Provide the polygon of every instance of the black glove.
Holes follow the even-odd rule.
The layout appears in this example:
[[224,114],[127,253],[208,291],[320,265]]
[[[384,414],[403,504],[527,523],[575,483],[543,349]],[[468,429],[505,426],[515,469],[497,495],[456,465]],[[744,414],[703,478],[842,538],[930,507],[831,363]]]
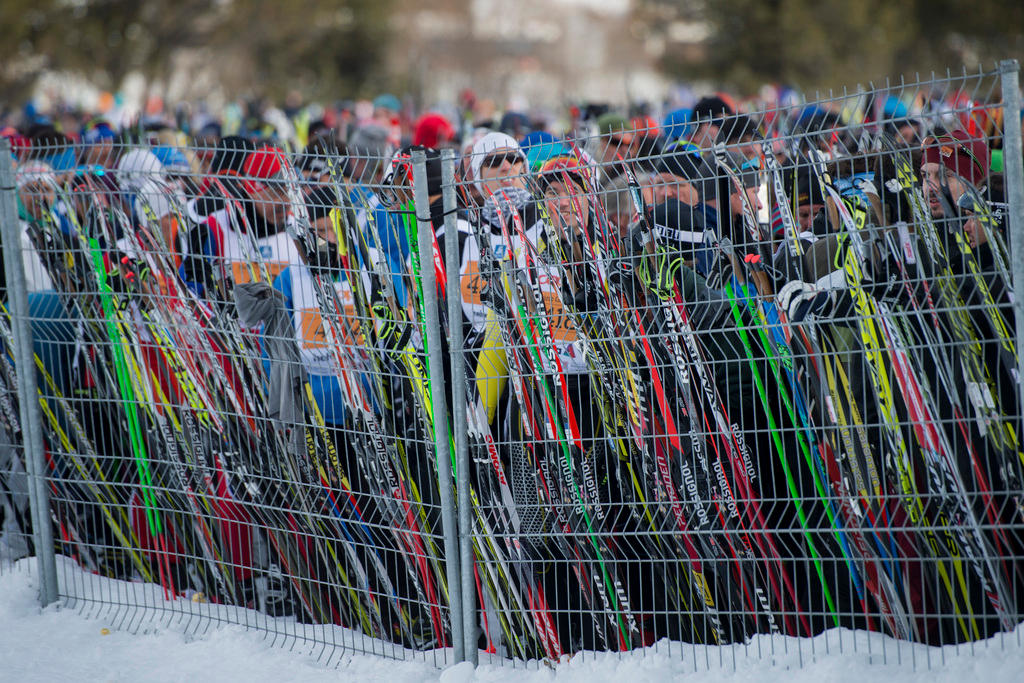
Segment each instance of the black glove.
[[588,282],[583,282],[577,287],[574,293],[567,279],[563,279],[561,285],[561,292],[562,300],[568,302],[572,302],[572,306],[577,312],[585,314],[597,312],[599,308],[599,304],[596,287]]
[[877,300],[892,303],[897,302],[904,291],[904,285],[903,278],[898,265],[887,251],[879,253],[871,253],[862,261],[861,268],[862,274],[860,284],[863,289]]

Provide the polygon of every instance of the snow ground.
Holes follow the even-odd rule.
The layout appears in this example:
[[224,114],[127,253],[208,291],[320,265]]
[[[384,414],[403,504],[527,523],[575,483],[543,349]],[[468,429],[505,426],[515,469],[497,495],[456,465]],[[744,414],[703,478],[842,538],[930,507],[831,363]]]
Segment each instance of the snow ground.
[[[394,654],[420,658],[410,661],[397,661],[340,649],[327,666],[313,657],[324,650],[298,646],[293,638],[288,649],[274,646],[265,633],[225,622],[237,619],[261,628],[350,643],[362,637],[340,628],[303,626],[287,619],[273,620],[246,609],[177,601],[168,612],[159,587],[101,579],[82,571],[69,560],[57,558],[61,592],[83,598],[78,603],[38,607],[34,558],[0,568],[0,680],[24,682],[91,681],[238,681],[247,683],[289,681],[360,681],[468,683],[473,682],[587,683],[685,680],[697,683],[757,681],[873,683],[897,679],[904,683],[995,683],[1024,680],[1024,627],[986,643],[942,649],[899,643],[879,634],[834,630],[812,639],[760,636],[745,647],[725,649],[698,647],[663,641],[652,648],[623,655],[585,653],[552,669],[544,665],[518,669],[485,662],[475,670],[467,664],[444,667],[444,652],[415,655],[398,650]],[[114,597],[149,606],[144,610],[119,611],[101,605]],[[188,618],[194,614],[208,614],[221,619],[198,633],[196,626],[212,622]],[[387,646],[367,639],[360,645],[379,650]]]

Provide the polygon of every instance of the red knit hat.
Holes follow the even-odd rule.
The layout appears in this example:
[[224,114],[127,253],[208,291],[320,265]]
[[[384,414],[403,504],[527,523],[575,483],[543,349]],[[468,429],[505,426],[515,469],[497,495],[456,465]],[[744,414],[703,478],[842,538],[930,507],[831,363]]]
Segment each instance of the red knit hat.
[[436,149],[439,145],[452,140],[455,136],[455,131],[451,123],[444,116],[434,113],[429,113],[424,115],[417,121],[414,132],[413,144]]
[[263,191],[267,185],[259,180],[279,179],[283,167],[284,153],[279,149],[269,146],[264,146],[247,154],[243,164],[242,173],[244,187],[249,194],[253,194]]
[[926,138],[924,142],[924,154],[922,163],[932,163],[939,164],[978,187],[987,181],[990,165],[990,155],[988,147],[984,139],[971,137],[968,133],[962,130],[956,130],[950,134]]

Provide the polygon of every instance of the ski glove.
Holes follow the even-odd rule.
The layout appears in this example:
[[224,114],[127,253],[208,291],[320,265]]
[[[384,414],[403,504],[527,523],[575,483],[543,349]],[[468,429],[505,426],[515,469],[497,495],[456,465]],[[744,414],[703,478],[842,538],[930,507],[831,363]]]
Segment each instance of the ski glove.
[[900,295],[904,292],[903,280],[898,264],[894,263],[887,251],[864,259],[861,265],[862,274],[860,284],[863,289],[877,300],[892,303],[898,302]]
[[834,311],[834,299],[831,291],[818,289],[814,285],[798,280],[792,280],[784,285],[777,294],[778,304],[786,313],[791,323],[803,322],[812,316],[817,317],[829,317]]

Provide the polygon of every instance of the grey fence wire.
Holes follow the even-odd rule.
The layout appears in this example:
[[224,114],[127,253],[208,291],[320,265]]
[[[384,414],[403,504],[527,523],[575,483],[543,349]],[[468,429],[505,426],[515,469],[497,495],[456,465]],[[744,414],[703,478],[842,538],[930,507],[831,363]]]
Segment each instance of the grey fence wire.
[[[697,660],[820,645],[783,639],[842,627],[892,636],[883,642],[837,636],[837,647],[881,647],[881,655],[930,666],[942,656],[918,645],[1001,645],[1021,620],[1024,453],[1021,444],[1019,253],[1024,208],[1017,64],[1007,61],[997,70],[884,84],[795,106],[694,121],[680,140],[610,122],[608,130],[527,148],[500,133],[479,134],[461,153],[405,148],[393,156],[334,150],[328,141],[296,154],[270,147],[182,147],[177,164],[163,164],[145,140],[94,152],[35,144],[5,169],[3,236],[8,289],[3,334],[0,466],[6,554],[39,556],[45,602],[59,598],[133,630],[151,618],[184,620],[197,631],[216,621],[239,622],[330,660],[346,650],[431,659],[440,664],[485,656],[513,665],[592,650],[629,651],[667,639]],[[81,163],[65,171],[54,167],[70,151]]]

